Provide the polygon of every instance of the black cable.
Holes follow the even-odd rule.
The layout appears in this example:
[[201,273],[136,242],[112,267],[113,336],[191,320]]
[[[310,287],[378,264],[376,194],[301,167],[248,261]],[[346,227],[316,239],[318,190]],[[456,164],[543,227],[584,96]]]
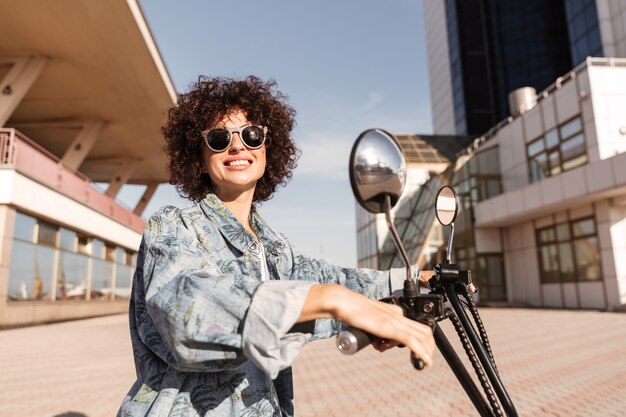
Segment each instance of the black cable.
[[473,367],[490,404],[493,412],[496,416],[505,417],[487,377],[471,345],[466,333],[457,316],[453,314],[450,318],[458,334],[464,349]]
[[468,292],[461,293],[467,301],[467,305],[478,329],[481,340],[484,347],[494,367],[495,371],[499,374],[492,351],[490,345],[486,330],[480,316],[477,308],[472,298]]

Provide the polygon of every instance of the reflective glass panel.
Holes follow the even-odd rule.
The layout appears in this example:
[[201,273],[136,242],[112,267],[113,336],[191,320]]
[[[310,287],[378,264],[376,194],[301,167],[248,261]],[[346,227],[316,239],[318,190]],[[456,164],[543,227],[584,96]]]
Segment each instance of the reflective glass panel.
[[121,264],[125,263],[125,251],[121,248],[117,248],[116,251],[116,262]]
[[14,238],[15,238],[30,242],[33,242],[36,219],[30,216],[17,212],[16,215],[14,229]]
[[554,229],[552,228],[548,228],[546,229],[541,230],[538,232],[539,238],[540,243],[552,242],[555,240],[555,236]]
[[541,264],[542,272],[541,270],[542,281],[550,283],[559,281],[559,273],[558,254],[557,247],[554,243],[550,245],[547,245],[540,248],[541,258]]
[[546,146],[547,148],[551,148],[559,144],[559,137],[556,128],[546,132],[545,136]]
[[549,153],[549,157],[550,167],[553,168],[557,167],[557,169],[560,165],[560,156],[558,151],[554,152]]
[[593,218],[587,218],[589,219],[580,220],[573,223],[572,228],[574,237],[578,237],[588,235],[595,234],[595,222]]
[[92,239],[91,244],[91,252],[93,257],[99,259],[103,259],[103,257],[104,243],[101,241],[97,239]]
[[578,273],[578,279],[582,281],[588,281],[599,280],[601,279],[600,270],[600,263],[599,254],[597,248],[597,237],[589,237],[587,238],[578,239],[574,241],[574,247],[576,259],[576,266]]
[[116,273],[115,296],[116,299],[121,298],[129,298],[131,293],[131,268],[126,265],[116,264]]
[[91,291],[91,300],[110,300],[112,295],[112,289],[113,265],[112,263],[101,259],[94,259],[93,258]]
[[587,162],[587,154],[583,154],[579,156],[564,162],[563,165],[563,170],[567,170],[575,168],[584,164]]
[[560,127],[560,132],[562,140],[563,139],[565,139],[574,134],[582,130],[581,121],[579,117],[577,117],[564,125]]
[[568,140],[562,143],[560,147],[563,159],[565,161],[572,159],[574,157],[584,153],[585,149],[584,137],[581,133]]
[[67,251],[74,252],[75,250],[75,246],[77,238],[77,234],[70,230],[64,228],[60,228],[60,236],[59,247]]
[[540,138],[540,139],[533,142],[529,144],[527,149],[528,151],[528,156],[533,156],[540,152],[544,150],[544,143],[543,138]]
[[51,295],[52,279],[54,259],[54,249],[20,241],[18,240],[12,240],[11,260],[9,270],[8,301],[22,301],[51,300]]
[[56,246],[56,235],[59,227],[40,221],[39,220],[38,229],[38,237],[37,241],[39,244],[43,244],[51,246]]
[[568,243],[562,243],[558,245],[560,266],[561,280],[564,282],[572,282],[576,280],[574,262],[571,243],[567,242]]
[[570,239],[570,234],[569,223],[562,223],[557,225],[556,226],[556,232],[557,240],[560,241],[565,241]]
[[86,298],[88,273],[88,258],[83,255],[61,251],[59,255],[59,270],[57,282],[56,300],[82,300]]

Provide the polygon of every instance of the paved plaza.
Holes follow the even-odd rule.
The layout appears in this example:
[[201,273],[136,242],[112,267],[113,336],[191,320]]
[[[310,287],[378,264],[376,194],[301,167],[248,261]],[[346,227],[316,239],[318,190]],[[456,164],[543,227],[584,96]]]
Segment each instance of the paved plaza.
[[[626,314],[579,311],[507,309],[485,308],[481,311],[501,374],[520,416],[610,416],[621,417],[626,415]],[[125,315],[119,315],[29,328],[0,331],[0,417],[97,417],[114,416],[121,400],[134,380],[134,370]],[[333,340],[313,343],[307,346],[294,365],[297,409],[299,417],[327,416],[473,416],[477,414],[441,356],[436,354],[434,368],[418,372],[410,366],[407,349],[396,349],[382,354],[369,348],[352,357],[344,357],[334,347]],[[451,341],[458,347],[457,338],[449,323],[444,323],[444,328]]]

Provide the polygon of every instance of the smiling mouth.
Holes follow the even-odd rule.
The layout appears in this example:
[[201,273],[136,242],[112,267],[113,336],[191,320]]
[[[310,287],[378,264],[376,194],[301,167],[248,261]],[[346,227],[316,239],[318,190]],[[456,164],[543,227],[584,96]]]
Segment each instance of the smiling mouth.
[[225,163],[226,166],[239,166],[250,165],[251,163],[251,161],[247,160],[233,160],[235,161],[230,161]]

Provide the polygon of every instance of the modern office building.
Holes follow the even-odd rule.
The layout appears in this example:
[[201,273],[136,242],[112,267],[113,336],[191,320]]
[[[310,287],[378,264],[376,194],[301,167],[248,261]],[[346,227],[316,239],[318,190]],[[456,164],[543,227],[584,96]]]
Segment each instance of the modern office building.
[[[438,174],[433,173],[416,191],[404,196],[395,210],[395,224],[411,259],[425,269],[442,259],[443,235],[434,216],[434,197],[441,185],[452,185],[461,197],[462,209],[456,221],[453,258],[461,267],[471,269],[479,287],[479,302],[562,308],[624,309],[626,305],[626,112],[626,1],[556,1],[552,2],[466,1],[447,0],[424,2],[434,134],[478,133],[472,143]],[[377,266],[383,268],[402,265],[390,237],[382,232],[377,236]],[[549,30],[558,31],[552,40],[547,34]],[[591,58],[595,56],[616,56],[621,58]],[[550,72],[553,80],[545,85]],[[556,23],[547,26],[546,18]],[[557,73],[564,64],[570,67]],[[506,109],[501,105],[508,98]]]
[[626,56],[625,2],[620,0],[528,0],[523,2],[512,0],[446,0],[424,2],[424,7],[434,129],[435,134],[459,134],[480,135],[510,114],[507,97],[510,92],[520,87],[532,87],[540,91],[589,56],[595,57]]
[[[85,0],[49,2],[27,0],[18,2],[0,1],[3,29],[0,38],[0,328],[127,311],[133,269],[144,223],[140,217],[158,184],[167,181],[159,129],[166,110],[175,102],[176,93],[139,6],[135,0],[96,2]],[[135,207],[127,208],[116,202],[115,198],[124,184],[143,184],[145,192]],[[102,191],[93,182],[110,184]]]
[[[479,287],[478,299],[480,303],[499,302],[517,305],[564,308],[623,309],[626,302],[626,112],[626,59],[606,58],[588,58],[523,106],[525,110],[507,118],[478,138],[437,175],[433,170],[430,176],[416,191],[406,193],[395,208],[394,223],[412,261],[424,268],[431,268],[435,262],[443,260],[445,234],[437,224],[434,214],[435,195],[442,185],[452,185],[459,194],[462,208],[455,224],[453,260],[463,268],[470,268]],[[390,236],[383,231],[378,233],[376,262],[368,264],[382,269],[403,266]]]

